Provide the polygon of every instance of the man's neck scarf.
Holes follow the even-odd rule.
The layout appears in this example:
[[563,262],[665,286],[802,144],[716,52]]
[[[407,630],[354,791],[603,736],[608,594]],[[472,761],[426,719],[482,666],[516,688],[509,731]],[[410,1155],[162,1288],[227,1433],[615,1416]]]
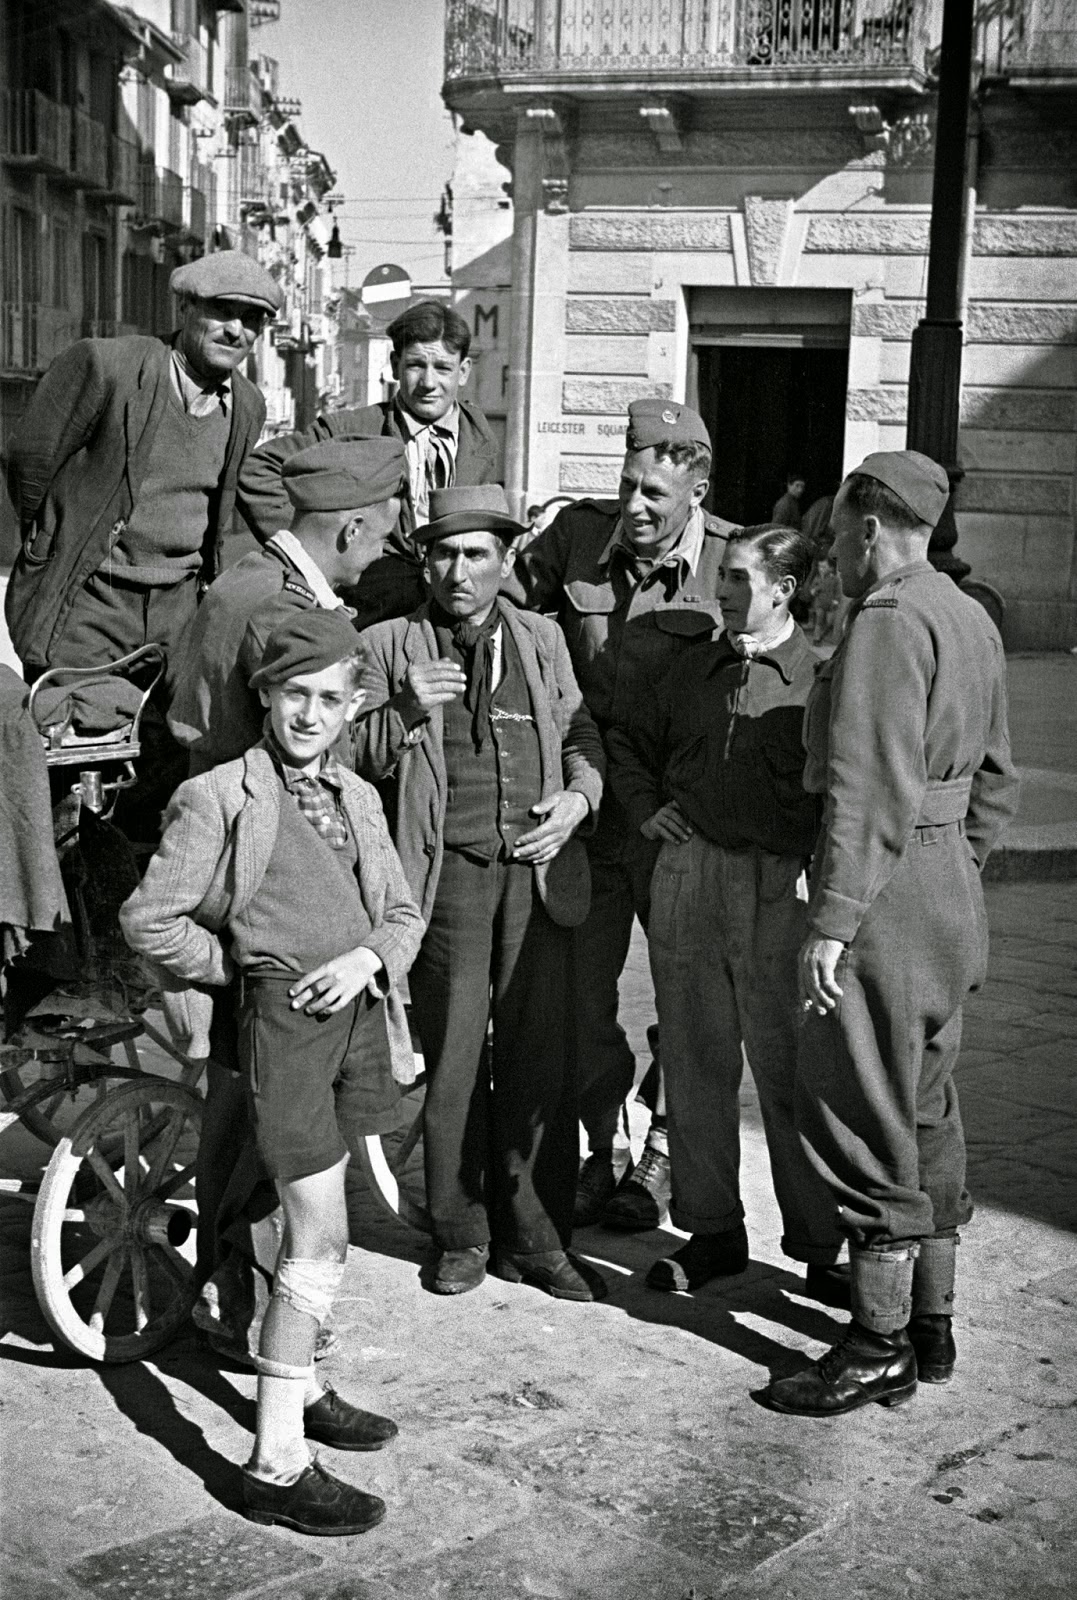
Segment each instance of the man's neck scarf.
[[486,620],[477,626],[466,620],[453,617],[434,602],[431,607],[433,626],[439,635],[447,634],[462,657],[467,678],[464,707],[472,713],[472,736],[476,751],[481,752],[485,738],[490,733],[490,713],[492,697],[492,673],[494,658],[494,637],[501,623],[499,604],[496,600]]

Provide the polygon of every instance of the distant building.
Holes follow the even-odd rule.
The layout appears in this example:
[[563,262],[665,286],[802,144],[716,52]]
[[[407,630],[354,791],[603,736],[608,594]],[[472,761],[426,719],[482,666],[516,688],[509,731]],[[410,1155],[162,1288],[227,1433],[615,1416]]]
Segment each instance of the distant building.
[[[474,190],[473,237],[483,214],[491,242],[462,253],[464,189],[454,175],[454,295],[476,315],[497,306],[496,357],[482,371],[486,394],[504,383],[507,482],[519,508],[557,493],[614,493],[628,399],[645,391],[689,400],[703,410],[716,442],[713,508],[736,521],[766,518],[792,465],[808,474],[807,505],[870,450],[904,446],[911,330],[924,310],[935,101],[932,70],[941,34],[942,0],[668,0],[618,0],[602,7],[571,0],[447,0],[445,101],[466,128],[480,130],[512,173],[512,234],[495,187]],[[1077,549],[1074,500],[1077,415],[1077,139],[1077,7],[1068,0],[1009,0],[978,8],[974,218],[968,262],[960,453],[964,474],[956,500],[960,554],[1006,597],[1006,642],[1018,649],[1077,644]]]

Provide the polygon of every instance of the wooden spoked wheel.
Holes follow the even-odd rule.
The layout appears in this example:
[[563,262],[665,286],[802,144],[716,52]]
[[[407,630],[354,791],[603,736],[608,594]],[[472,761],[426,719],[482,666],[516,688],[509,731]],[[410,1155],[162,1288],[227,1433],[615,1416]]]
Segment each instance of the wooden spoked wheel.
[[52,1330],[75,1351],[93,1360],[112,1363],[138,1360],[165,1345],[187,1318],[195,1300],[193,1273],[195,1156],[203,1102],[189,1087],[163,1079],[143,1078],[114,1089],[84,1113],[69,1135],[62,1136],[48,1165],[35,1206],[32,1234],[32,1273],[39,1304]]
[[415,1229],[429,1233],[431,1225],[426,1202],[423,1145],[423,1111],[426,1083],[425,1074],[420,1074],[413,1085],[401,1095],[399,1125],[389,1133],[367,1136],[361,1143],[357,1153],[359,1163],[374,1193],[387,1208]]
[[[0,1096],[10,1104],[36,1083],[55,1078],[59,1086],[52,1094],[21,1111],[18,1119],[26,1129],[45,1144],[55,1147],[83,1113],[94,1103],[100,1103],[107,1091],[106,1079],[116,1046],[122,1047],[126,1067],[140,1071],[140,1059],[134,1041],[143,1030],[142,1024],[133,1020],[99,1027],[78,1039],[49,1041],[45,1036],[33,1042],[47,1046],[41,1059],[32,1058],[7,1068],[0,1080]],[[64,1074],[63,1054],[66,1048],[77,1068],[82,1068],[93,1077],[70,1090],[60,1082]]]

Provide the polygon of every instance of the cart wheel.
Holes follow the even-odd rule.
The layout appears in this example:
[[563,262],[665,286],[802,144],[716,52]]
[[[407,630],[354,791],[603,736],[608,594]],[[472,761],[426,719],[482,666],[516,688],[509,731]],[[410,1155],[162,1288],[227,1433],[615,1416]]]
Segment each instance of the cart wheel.
[[88,1110],[56,1147],[46,1171],[35,1207],[32,1234],[32,1273],[39,1304],[52,1330],[78,1353],[104,1363],[138,1360],[167,1344],[188,1316],[195,1299],[192,1259],[180,1251],[194,1231],[194,1163],[203,1102],[189,1088],[164,1079],[146,1079],[121,1085]]
[[398,1127],[389,1133],[365,1136],[357,1151],[359,1163],[374,1193],[395,1214],[411,1226],[428,1234],[432,1229],[427,1209],[423,1151],[423,1108],[425,1097],[425,1075],[420,1074],[400,1100],[400,1119]]
[[[106,1080],[115,1047],[122,1046],[128,1067],[140,1070],[140,1061],[134,1040],[143,1032],[143,1023],[133,1020],[99,1026],[81,1038],[67,1040],[75,1066],[96,1067],[99,1075],[71,1091],[62,1086],[35,1106],[26,1107],[19,1115],[19,1123],[43,1143],[55,1147],[64,1135],[71,1132],[78,1118],[92,1105],[101,1101],[107,1090]],[[9,1104],[38,1082],[51,1077],[62,1078],[64,1069],[62,1060],[31,1060],[8,1067],[0,1079],[0,1096]],[[41,1036],[36,1042],[49,1044],[49,1036]]]

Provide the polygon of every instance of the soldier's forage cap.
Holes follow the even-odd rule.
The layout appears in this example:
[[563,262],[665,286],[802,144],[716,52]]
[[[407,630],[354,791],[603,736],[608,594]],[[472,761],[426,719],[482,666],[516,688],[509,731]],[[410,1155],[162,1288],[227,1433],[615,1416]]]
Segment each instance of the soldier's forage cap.
[[856,469],[856,473],[873,478],[887,487],[923,522],[933,528],[937,525],[950,494],[949,480],[944,469],[929,457],[916,450],[871,453]]
[[508,544],[527,531],[512,518],[503,486],[493,484],[474,486],[461,486],[431,491],[429,503],[429,523],[414,530],[413,538],[418,544],[428,545],[441,538],[472,531],[488,531],[496,534]]
[[175,269],[170,278],[170,287],[176,295],[189,295],[202,300],[226,299],[256,306],[269,313],[275,313],[283,305],[284,295],[277,282],[257,261],[241,250],[214,252]]
[[647,396],[629,404],[626,446],[629,450],[641,450],[652,446],[695,443],[711,449],[710,436],[701,416],[694,410],[676,401]]
[[327,512],[359,509],[401,495],[408,474],[405,447],[401,439],[390,437],[332,439],[308,448],[288,458],[282,469],[282,481],[292,503],[298,512]]
[[344,608],[325,609],[319,607],[306,610],[297,610],[270,633],[265,645],[261,663],[250,679],[251,687],[257,689],[280,685],[294,678],[320,672],[354,655],[358,647],[358,636]]

